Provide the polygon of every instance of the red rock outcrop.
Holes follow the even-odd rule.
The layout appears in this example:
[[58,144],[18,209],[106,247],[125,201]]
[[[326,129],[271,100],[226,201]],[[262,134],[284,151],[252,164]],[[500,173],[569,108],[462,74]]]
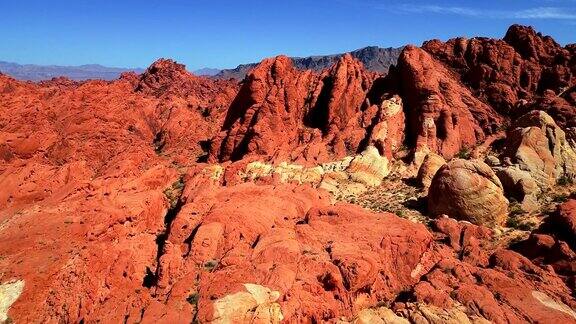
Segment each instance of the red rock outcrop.
[[565,90],[558,96],[553,90],[544,91],[542,95],[529,102],[526,102],[517,106],[513,113],[513,117],[519,117],[531,111],[538,110],[544,111],[552,117],[560,127],[564,129],[576,127],[576,85],[570,88]]
[[[148,268],[155,269],[158,248],[157,237],[165,228],[164,219],[169,207],[165,192],[179,177],[175,166],[155,152],[154,142],[163,118],[160,113],[161,99],[134,91],[134,79],[127,76],[115,82],[94,81],[79,83],[58,79],[38,84],[19,82],[2,75],[0,82],[2,108],[0,112],[2,162],[0,166],[0,182],[5,189],[0,191],[0,220],[2,241],[15,244],[2,244],[3,279],[18,278],[25,283],[19,305],[12,305],[11,311],[23,313],[17,320],[27,322],[80,320],[85,316],[122,322],[127,309],[150,302],[150,294],[142,287]],[[203,137],[195,137],[197,133],[187,133],[186,140],[197,145]],[[201,130],[205,121],[190,119]]]
[[38,162],[58,168],[72,162],[84,162],[94,172],[106,172],[107,165],[114,163],[118,156],[133,154],[140,156],[153,154],[153,150],[142,150],[142,147],[151,147],[154,135],[146,119],[153,119],[154,103],[132,92],[129,82],[121,81],[110,83],[99,81],[92,81],[76,85],[48,82],[41,85],[19,82],[7,77],[2,77],[0,81],[2,108],[0,118],[2,126],[0,137],[3,146],[5,166],[12,164]]
[[[492,234],[490,230],[463,222],[459,223],[449,218],[443,218],[436,221],[434,226],[438,232],[438,239],[442,239],[452,247],[457,256],[452,258],[445,255],[430,272],[423,276],[422,282],[431,285],[429,289],[421,289],[415,292],[416,301],[426,301],[446,309],[452,301],[457,301],[469,309],[475,309],[472,313],[477,314],[495,323],[555,321],[561,318],[569,322],[576,320],[576,315],[573,310],[574,300],[566,294],[570,290],[559,276],[536,266],[523,256],[509,250],[500,249],[492,250],[493,241],[491,238]],[[538,276],[542,281],[534,281],[532,276]]]
[[249,73],[228,112],[222,127],[222,131],[211,147],[211,161],[237,160],[249,156],[265,156],[280,161],[301,161],[322,162],[356,153],[364,149],[370,144],[376,145],[382,154],[389,156],[402,145],[403,137],[403,114],[400,97],[391,98],[383,94],[379,96],[371,94],[375,101],[371,106],[368,96],[375,76],[364,69],[360,63],[349,55],[345,55],[329,70],[319,75],[309,71],[299,71],[294,68],[290,59],[283,56],[265,60]]
[[542,225],[526,240],[516,243],[513,248],[524,255],[535,263],[544,267],[549,266],[557,273],[563,276],[564,279],[572,289],[576,288],[576,200],[572,199],[560,205],[554,213],[548,217]]
[[110,83],[98,81],[74,84],[59,81],[40,84],[22,83],[3,76],[0,80],[2,109],[0,113],[1,139],[3,143],[3,162],[0,168],[0,182],[5,190],[0,190],[0,228],[3,281],[13,278],[23,281],[24,287],[17,303],[11,306],[10,315],[18,321],[31,322],[80,320],[86,316],[121,321],[130,305],[140,305],[151,296],[141,289],[147,266],[155,264],[157,247],[156,236],[163,231],[167,205],[163,190],[178,178],[177,172],[156,155],[152,146],[153,132],[146,120],[153,117],[154,104],[132,91],[131,84],[124,80]]
[[438,155],[433,153],[428,153],[425,157],[420,167],[416,178],[419,184],[424,190],[428,190],[434,177],[439,169],[447,163],[442,157]]
[[154,144],[157,152],[178,157],[178,163],[185,164],[198,159],[206,160],[210,141],[217,134],[228,109],[238,90],[236,82],[232,80],[214,80],[203,77],[197,77],[185,70],[185,66],[170,60],[160,59],[152,64],[138,79],[134,86],[136,92],[142,93],[157,100],[155,112],[155,117],[147,120],[153,127],[155,133]]
[[417,151],[438,153],[449,159],[460,151],[468,150],[483,142],[487,137],[506,127],[508,122],[532,110],[545,110],[565,129],[572,126],[576,104],[573,95],[573,89],[576,82],[576,71],[573,46],[562,47],[551,38],[535,32],[532,28],[515,25],[510,27],[504,39],[474,38],[470,39],[458,38],[447,41],[433,40],[425,42],[421,49],[413,46],[407,46],[399,58],[398,64],[387,77],[386,91],[399,94],[403,99],[406,113],[407,143]]
[[398,87],[406,107],[407,129],[408,142],[418,151],[430,151],[438,153],[447,158],[455,156],[460,150],[473,147],[484,139],[488,134],[495,133],[503,119],[491,107],[476,98],[471,91],[460,83],[456,75],[425,51],[413,46],[407,46],[403,51],[399,59],[397,68],[395,72],[399,82]]
[[530,100],[542,94],[548,89],[553,91],[557,94],[561,93],[565,87],[573,86],[576,78],[576,70],[573,60],[573,53],[568,47],[563,48],[550,37],[537,33],[530,27],[512,25],[502,40],[483,38],[466,39],[462,38],[452,39],[445,43],[438,40],[424,42],[423,49],[452,68],[460,75],[460,79],[471,88],[477,97],[491,104],[499,113],[507,115],[515,108],[520,100]]
[[[310,71],[300,72],[293,67],[290,59],[284,56],[264,60],[248,75],[228,111],[222,126],[223,131],[213,144],[211,148],[212,159],[226,160],[230,159],[237,160],[249,154],[266,155],[270,156],[276,153],[287,155],[303,140],[298,137],[303,129],[303,124],[307,94],[311,92],[316,76]],[[311,129],[304,140],[310,140],[321,137],[319,130],[315,132]]]
[[559,206],[555,213],[552,214],[542,226],[541,231],[553,235],[558,239],[566,242],[571,248],[576,250],[576,199],[571,199]]
[[161,97],[175,96],[187,99],[188,103],[196,108],[196,106],[203,106],[207,108],[220,108],[229,106],[231,98],[230,97],[235,95],[237,89],[231,86],[235,81],[204,78],[196,76],[186,70],[184,65],[169,59],[159,59],[152,64],[147,70],[138,77],[138,81],[135,85],[135,90],[146,94]]
[[[323,176],[332,172],[339,180],[377,186],[388,173],[394,154],[406,142],[410,149],[435,151],[447,158],[482,141],[512,115],[508,110],[546,109],[562,128],[573,128],[574,90],[556,91],[573,81],[574,47],[562,47],[526,28],[513,27],[503,41],[480,39],[425,44],[424,50],[408,46],[390,77],[378,77],[365,71],[361,64],[349,56],[342,57],[331,69],[318,73],[296,70],[285,56],[265,60],[241,83],[196,77],[171,60],[158,60],[143,75],[125,74],[117,81],[74,82],[61,78],[36,84],[0,76],[0,288],[1,295],[0,320],[19,322],[164,322],[174,323],[243,321],[262,322],[350,321],[390,316],[415,320],[425,315],[431,318],[488,320],[497,323],[576,321],[574,230],[574,200],[562,205],[531,238],[509,250],[495,245],[495,232],[487,228],[443,217],[435,220],[430,228],[387,213],[374,213],[348,203],[335,203],[325,188],[334,184]],[[494,175],[476,166],[467,169],[465,185],[492,182]],[[250,167],[267,170],[255,183],[244,183]],[[497,201],[477,199],[500,211],[504,209],[499,189]],[[536,127],[548,135],[560,134],[556,128],[538,124],[519,127]],[[474,192],[462,191],[475,199],[485,186]],[[208,158],[223,164],[201,163]],[[502,223],[500,217],[486,223]],[[562,143],[573,143],[569,135]]]
[[542,190],[544,190],[554,186],[560,178],[569,181],[576,180],[576,152],[567,140],[565,132],[559,127],[549,115],[542,111],[533,111],[525,115],[515,121],[510,130],[506,139],[503,156],[509,158],[514,163],[518,164],[522,170],[526,170]]
[[[279,300],[284,318],[288,320],[301,320],[314,318],[319,321],[352,315],[354,311],[376,303],[379,299],[390,299],[416,281],[411,274],[418,265],[432,238],[423,226],[413,224],[389,214],[372,215],[353,205],[330,205],[329,199],[310,188],[289,186],[258,186],[247,184],[233,187],[219,189],[209,186],[200,191],[196,190],[174,220],[168,240],[175,251],[165,263],[176,275],[171,275],[163,292],[167,294],[178,285],[190,285],[189,278],[199,275],[199,285],[195,288],[198,294],[199,320],[203,322],[213,320],[213,302],[237,292],[244,283],[254,283],[280,292]],[[169,298],[183,298],[172,293]],[[343,236],[344,232],[357,234]],[[396,260],[392,265],[388,260]]]
[[356,152],[360,149],[365,149],[359,147],[366,136],[365,126],[361,126],[362,118],[369,124],[375,116],[362,116],[362,110],[368,109],[367,94],[372,85],[374,75],[366,71],[361,63],[347,54],[342,57],[332,68],[321,75],[321,82],[316,90],[319,95],[312,100],[312,105],[307,113],[305,122],[308,126],[320,129],[324,135],[324,141],[334,147],[335,154],[340,157],[351,152]]

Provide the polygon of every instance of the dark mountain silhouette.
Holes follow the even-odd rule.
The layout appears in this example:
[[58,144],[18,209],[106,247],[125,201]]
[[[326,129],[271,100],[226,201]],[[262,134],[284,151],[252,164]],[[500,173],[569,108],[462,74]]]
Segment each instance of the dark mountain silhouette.
[[[22,64],[0,61],[0,72],[21,80],[40,81],[62,76],[78,81],[93,79],[113,80],[118,78],[122,72],[126,72],[133,71],[137,73],[142,73],[145,69],[137,68],[124,68],[108,67],[97,64],[92,64],[76,66],[41,65],[29,64]],[[382,48],[375,46],[370,46],[350,52],[351,55],[363,63],[367,70],[377,72],[386,73],[391,65],[395,64],[403,48]],[[338,59],[344,55],[344,52],[340,54],[324,55],[305,57],[293,57],[292,59],[296,68],[301,70],[310,69],[316,71],[320,71],[329,67]],[[233,69],[224,69],[204,68],[196,70],[193,73],[197,75],[213,77],[223,79],[235,78],[236,79],[243,79],[247,73],[255,67],[258,63],[251,63],[247,64],[242,64]]]
[[[391,65],[395,64],[403,48],[382,48],[375,46],[370,46],[350,52],[352,56],[362,62],[367,69],[375,72],[386,73]],[[320,56],[300,57],[292,57],[295,67],[302,70],[309,69],[316,71],[320,71],[329,67],[338,59],[346,53]],[[252,63],[248,64],[243,64],[233,69],[226,69],[217,74],[216,77],[225,79],[230,78],[243,79],[246,74],[255,67],[259,63]]]
[[216,75],[222,71],[221,69],[211,68],[200,68],[202,69],[194,70],[193,73],[194,74],[198,76],[212,76]]
[[121,73],[131,71],[138,73],[142,73],[145,69],[135,68],[122,68],[108,67],[96,64],[83,65],[79,66],[68,66],[46,65],[48,66],[29,64],[22,64],[0,61],[0,72],[11,76],[20,80],[29,80],[34,81],[49,80],[55,77],[64,76],[73,80],[101,79],[108,80],[113,80],[118,78]]

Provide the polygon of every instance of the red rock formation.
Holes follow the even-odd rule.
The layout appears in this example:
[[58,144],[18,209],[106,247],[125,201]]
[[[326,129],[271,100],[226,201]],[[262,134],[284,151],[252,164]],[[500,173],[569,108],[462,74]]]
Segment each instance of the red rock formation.
[[321,129],[327,140],[333,145],[337,155],[341,156],[349,152],[354,152],[358,151],[360,143],[366,135],[364,129],[359,124],[360,112],[368,107],[364,106],[367,93],[371,86],[374,76],[367,72],[361,63],[347,54],[342,57],[332,68],[321,76],[322,81],[319,86],[320,90],[318,97],[313,99],[312,106],[307,114],[305,122],[311,127]]
[[370,144],[378,144],[381,153],[389,155],[400,147],[403,139],[403,115],[401,109],[395,112],[386,104],[382,104],[387,98],[384,94],[377,96],[372,106],[367,98],[375,75],[366,72],[360,63],[349,55],[345,55],[329,70],[318,76],[310,71],[299,71],[294,68],[290,59],[282,56],[265,60],[249,74],[228,112],[221,133],[214,142],[211,148],[211,161],[236,160],[249,156],[267,156],[279,161],[294,160],[322,162],[356,153]]
[[[184,204],[171,224],[168,238],[160,260],[159,277],[153,293],[170,306],[192,295],[199,311],[197,319],[203,322],[222,318],[224,313],[220,307],[244,289],[245,284],[254,284],[271,290],[278,296],[275,300],[284,319],[288,321],[316,320],[333,321],[342,316],[349,317],[363,309],[377,303],[390,303],[400,312],[407,302],[419,302],[446,308],[453,307],[457,302],[466,306],[469,312],[495,322],[544,321],[561,318],[567,321],[575,320],[573,313],[563,312],[562,307],[572,307],[576,305],[567,286],[557,275],[537,267],[521,255],[508,250],[492,250],[492,230],[446,218],[437,219],[433,235],[423,227],[388,214],[371,214],[353,205],[341,204],[330,206],[328,197],[308,187],[284,185],[274,187],[249,184],[230,187],[220,187],[204,177],[193,176],[185,181],[189,184],[183,195]],[[167,306],[154,305],[155,312],[146,312],[143,319],[154,321],[173,318],[182,313]],[[235,316],[244,317],[242,308],[235,308]],[[533,281],[535,275],[543,280]]]
[[[556,321],[559,316],[572,323],[575,319],[575,313],[569,309],[574,307],[574,300],[568,296],[570,290],[560,277],[534,265],[526,258],[512,251],[500,249],[491,252],[491,230],[466,223],[459,223],[446,217],[435,222],[435,228],[439,231],[437,239],[447,240],[457,256],[453,258],[445,254],[432,270],[423,276],[422,280],[431,284],[433,288],[423,295],[415,291],[417,300],[427,300],[441,307],[446,307],[446,299],[457,301],[483,317],[496,323],[517,322]],[[534,281],[532,276],[538,276],[542,281]],[[564,311],[552,311],[552,306]]]
[[576,82],[576,69],[573,46],[562,47],[549,37],[535,32],[532,28],[514,25],[508,31],[504,39],[475,38],[471,39],[457,38],[444,42],[437,40],[425,42],[421,49],[408,45],[400,57],[397,66],[387,78],[390,91],[400,93],[406,110],[408,143],[419,151],[428,149],[449,158],[462,149],[468,149],[482,142],[487,136],[506,126],[507,121],[536,109],[546,110],[557,120],[561,127],[573,127],[575,104],[571,89]]
[[153,114],[155,104],[132,92],[131,85],[125,81],[109,82],[94,81],[78,84],[51,81],[40,85],[19,82],[1,76],[0,85],[3,108],[0,112],[0,142],[5,143],[0,173],[0,182],[5,189],[0,191],[0,232],[3,276],[2,281],[13,279],[24,280],[24,289],[18,303],[11,306],[12,317],[21,322],[68,321],[74,318],[78,321],[85,316],[122,321],[126,309],[151,298],[140,291],[147,266],[155,263],[157,246],[154,239],[164,228],[163,217],[167,207],[162,191],[177,179],[177,172],[155,154],[151,144],[154,136],[146,120]]
[[572,289],[576,288],[576,226],[576,200],[572,199],[560,205],[554,214],[548,217],[538,230],[531,234],[529,238],[514,245],[514,249],[541,266],[551,266],[555,272],[563,276]]
[[308,121],[311,126],[322,129],[324,132],[328,132],[334,127],[338,129],[344,129],[356,115],[359,107],[361,107],[365,100],[366,94],[371,85],[373,77],[364,68],[361,63],[353,58],[349,55],[344,55],[331,69],[327,71],[321,76],[322,80],[321,89],[322,93],[318,96],[317,101],[308,113]]
[[186,70],[184,65],[168,59],[160,59],[155,62],[140,76],[135,88],[136,91],[159,97],[175,96],[187,99],[189,105],[195,106],[203,106],[209,108],[227,108],[230,103],[231,98],[238,89],[232,87],[233,81],[213,79],[195,76]]
[[[330,206],[329,198],[309,188],[283,185],[277,187],[245,185],[219,189],[209,186],[194,192],[175,219],[168,239],[178,252],[172,255],[167,263],[172,270],[174,264],[180,265],[172,279],[172,284],[167,285],[162,291],[167,294],[178,285],[190,285],[189,277],[199,274],[200,282],[196,287],[199,297],[199,321],[207,321],[213,318],[212,306],[216,300],[235,293],[244,283],[254,283],[281,292],[280,304],[285,318],[293,320],[304,319],[328,320],[343,316],[350,316],[354,311],[383,299],[390,299],[416,281],[412,274],[432,239],[423,226],[415,225],[389,214],[372,215],[355,206],[347,205]],[[183,298],[172,293],[169,298]],[[206,269],[210,261],[216,264]],[[392,265],[386,260],[396,260]],[[342,235],[346,232],[358,234]]]
[[484,139],[487,135],[496,131],[502,119],[492,108],[474,97],[470,91],[458,81],[457,77],[443,65],[422,49],[411,46],[407,46],[400,56],[396,73],[399,80],[400,93],[405,102],[407,118],[407,134],[410,138],[409,143],[415,146],[416,150],[430,150],[438,153],[445,157],[450,158],[462,149],[472,147]]
[[[0,288],[19,287],[6,315],[16,322],[186,322],[230,319],[304,321],[334,321],[351,318],[366,308],[386,304],[402,315],[416,304],[447,308],[466,306],[466,314],[496,322],[575,322],[574,277],[573,202],[566,203],[547,224],[554,224],[552,230],[541,228],[518,253],[494,246],[493,232],[486,228],[445,218],[436,220],[432,230],[388,213],[372,213],[351,204],[333,204],[327,193],[301,184],[242,184],[240,173],[252,159],[284,161],[324,162],[373,146],[390,159],[408,136],[409,143],[451,156],[462,148],[475,145],[507,118],[505,106],[532,109],[541,104],[564,127],[573,127],[570,108],[574,105],[573,90],[564,91],[558,99],[548,92],[572,81],[575,47],[558,48],[555,43],[516,26],[502,42],[479,39],[457,45],[427,43],[426,51],[409,46],[389,78],[376,78],[348,55],[322,74],[295,70],[285,56],[266,60],[240,84],[192,76],[183,66],[168,60],[157,61],[143,75],[125,74],[117,81],[72,82],[62,78],[36,84],[16,81],[0,74],[0,277]],[[223,165],[202,165],[210,141],[210,158],[223,161]],[[517,62],[529,74],[515,74]]]
[[176,160],[181,164],[185,164],[198,158],[206,159],[210,141],[217,133],[228,108],[237,92],[238,88],[234,81],[224,80],[214,80],[203,77],[197,77],[185,70],[185,66],[170,60],[160,59],[152,64],[139,78],[134,90],[159,99],[155,112],[157,117],[149,120],[154,129],[156,150],[161,153],[180,157]]
[[7,77],[1,77],[0,86],[3,90],[0,94],[3,106],[0,116],[2,127],[0,142],[5,143],[5,154],[10,157],[7,161],[12,163],[36,161],[58,167],[68,163],[84,161],[94,172],[104,172],[107,165],[114,163],[117,157],[126,154],[134,153],[138,156],[153,154],[153,150],[143,150],[143,147],[150,147],[154,136],[150,126],[146,121],[153,114],[154,102],[147,101],[131,91],[129,82],[121,81],[110,83],[99,81],[92,81],[76,85],[48,82],[41,85],[19,82]]
[[538,110],[542,110],[548,113],[560,127],[564,129],[572,127],[576,127],[576,85],[558,95],[551,90],[547,90],[543,94],[532,101],[521,104],[516,107],[513,113],[513,117],[517,118],[531,111]]
[[559,206],[556,212],[551,215],[547,221],[542,227],[541,232],[545,232],[553,235],[557,238],[568,243],[571,248],[576,250],[576,200],[571,199]]
[[276,153],[287,155],[303,140],[309,140],[320,136],[319,132],[309,131],[305,139],[300,139],[298,135],[303,128],[302,122],[305,115],[305,105],[307,105],[307,96],[314,84],[315,75],[311,71],[300,72],[293,67],[290,59],[284,56],[265,60],[248,75],[228,111],[222,127],[223,132],[215,141],[211,151],[212,157],[222,160],[232,159],[237,160],[249,154],[266,155],[270,156]]
[[569,47],[563,48],[551,38],[537,33],[530,27],[512,25],[503,40],[480,38],[466,39],[460,38],[452,39],[445,43],[438,40],[424,42],[423,49],[456,71],[464,83],[472,89],[474,94],[480,99],[489,103],[501,114],[507,114],[515,108],[519,100],[530,100],[542,94],[547,90],[551,90],[558,94],[566,87],[573,86],[576,81],[576,68],[573,57],[574,53]]

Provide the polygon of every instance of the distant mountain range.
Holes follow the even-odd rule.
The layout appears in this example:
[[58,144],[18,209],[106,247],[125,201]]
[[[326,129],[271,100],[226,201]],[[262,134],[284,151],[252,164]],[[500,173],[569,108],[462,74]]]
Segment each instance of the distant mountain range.
[[222,71],[221,69],[211,68],[203,68],[201,69],[200,69],[193,71],[193,75],[194,74],[198,76],[214,76],[221,72]]
[[[94,79],[113,80],[118,78],[121,73],[130,71],[141,73],[145,70],[141,68],[122,68],[108,67],[96,64],[76,66],[69,66],[21,64],[0,61],[0,72],[21,80],[28,80],[35,81],[48,80],[56,77],[63,76],[78,81],[90,79]],[[368,70],[376,72],[386,73],[391,65],[395,64],[403,48],[382,48],[374,46],[370,46],[350,52],[352,56],[361,61]],[[319,71],[329,67],[344,54],[334,54],[332,55],[301,57],[292,57],[295,67],[303,70],[308,69]],[[233,69],[222,69],[205,68],[193,71],[194,74],[224,79],[232,78],[243,79],[248,72],[255,67],[258,63],[251,63],[249,64],[243,64]]]
[[[398,58],[403,48],[382,48],[375,46],[370,46],[350,52],[351,55],[361,61],[368,70],[382,73],[386,73],[391,65],[396,64]],[[321,56],[299,57],[293,57],[292,59],[296,68],[304,70],[307,69],[318,71],[328,68],[334,63],[334,61],[341,57],[345,53]],[[243,79],[246,74],[259,63],[251,63],[249,64],[243,64],[233,69],[226,69],[221,71],[214,76],[217,78],[230,78]]]
[[106,67],[101,65],[95,64],[76,66],[69,66],[47,65],[48,66],[29,64],[20,64],[0,61],[0,72],[11,76],[17,79],[35,81],[48,80],[55,77],[64,76],[73,80],[101,79],[106,80],[113,80],[118,78],[121,73],[131,71],[138,73],[142,73],[145,69],[137,68],[122,68]]

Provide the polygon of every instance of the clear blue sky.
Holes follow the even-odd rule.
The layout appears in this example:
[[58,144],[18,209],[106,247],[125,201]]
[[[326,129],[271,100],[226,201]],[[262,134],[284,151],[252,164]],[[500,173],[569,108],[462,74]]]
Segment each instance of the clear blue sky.
[[186,64],[189,70],[205,67],[227,68],[279,54],[302,56],[343,52],[370,45],[397,47],[409,43],[420,45],[422,41],[433,38],[446,39],[457,36],[479,36],[502,37],[510,24],[517,23],[532,25],[545,34],[551,35],[562,44],[576,42],[576,0],[522,0],[444,1],[305,0],[282,1],[258,0],[200,0],[194,1],[172,0],[1,0],[0,5],[0,60],[22,63],[70,65],[93,63],[123,67],[145,67],[159,57],[169,57]]

